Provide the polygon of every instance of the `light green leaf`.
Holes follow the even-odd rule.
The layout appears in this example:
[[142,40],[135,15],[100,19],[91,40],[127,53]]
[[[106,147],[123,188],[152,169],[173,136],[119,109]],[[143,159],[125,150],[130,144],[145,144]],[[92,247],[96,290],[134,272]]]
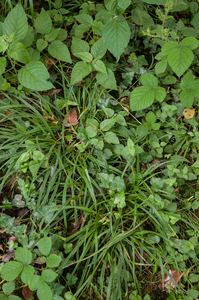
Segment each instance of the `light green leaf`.
[[[180,44],[176,43],[178,42],[171,41],[169,42],[168,42],[165,44],[163,46],[160,53],[157,55],[156,56],[156,57],[160,54],[162,53],[162,55],[169,55],[169,54],[171,51],[172,50],[180,47]],[[157,58],[158,60],[160,59],[158,58]]]
[[127,126],[125,118],[120,114],[117,114],[115,118],[115,121],[119,124],[123,126]]
[[3,30],[3,34],[8,37],[9,37],[14,33],[15,33],[14,37],[14,41],[19,41],[23,40],[26,35],[28,28],[28,26],[26,14],[21,4],[19,2],[11,11],[6,18],[4,22]]
[[151,111],[147,113],[146,117],[146,121],[150,124],[154,124],[157,118],[156,118],[155,114]]
[[6,280],[9,281],[13,281],[14,279],[18,277],[18,276],[21,272],[23,268],[23,265],[19,262],[14,261],[10,261],[3,265],[3,267],[1,271],[1,277]]
[[7,62],[5,57],[0,57],[0,75],[4,73],[5,71],[6,66]]
[[199,30],[199,12],[197,12],[194,16],[191,22],[195,29]]
[[129,138],[128,137],[127,144],[128,150],[130,155],[134,156],[135,154],[135,145],[133,141]]
[[78,38],[73,38],[72,40],[71,53],[72,51],[73,55],[76,55],[76,53],[85,52],[89,52],[89,48],[90,48],[88,43]]
[[46,33],[45,37],[46,41],[51,42],[55,40],[57,38],[60,31],[60,28],[54,28],[52,29],[51,30],[47,35]]
[[185,106],[187,108],[191,108],[193,104],[194,98],[194,97],[191,91],[181,91],[180,95],[180,99],[183,106]]
[[49,267],[57,267],[60,263],[62,259],[60,256],[53,254],[51,254],[47,259],[47,260],[46,262]]
[[158,87],[160,86],[156,87],[154,90],[155,94],[155,99],[160,102],[161,102],[165,99],[166,95],[166,90],[162,87]]
[[118,61],[121,55],[124,51],[124,49],[127,45],[129,41],[130,37],[130,29],[128,24],[125,20],[117,19],[112,19],[105,24],[102,37],[104,42],[106,45],[109,51],[116,57],[117,61]]
[[26,266],[25,265],[21,274],[21,278],[22,282],[26,284],[27,285],[29,284],[30,280],[33,275],[35,270],[33,269],[35,268],[30,265]]
[[180,86],[182,90],[187,90],[187,91],[191,89],[193,85],[194,81],[194,78],[191,72],[188,72],[181,80]]
[[199,43],[198,39],[197,39],[193,37],[187,37],[185,38],[181,41],[180,46],[187,47],[192,50],[196,49],[197,47],[198,49]]
[[118,138],[116,134],[112,132],[106,132],[105,136],[104,137],[105,141],[110,144],[118,144],[120,143]]
[[191,50],[187,47],[181,47],[171,50],[168,56],[168,62],[173,71],[177,74],[176,75],[180,77],[189,67],[191,64],[194,58],[194,56]]
[[141,24],[144,28],[148,28],[154,25],[154,23],[152,17],[147,13],[148,12],[139,8],[134,8],[136,9],[133,9],[131,13],[132,13],[133,20],[136,24],[140,26]]
[[107,48],[102,38],[99,39],[99,40],[95,42],[91,49],[91,52],[95,59],[101,59],[105,54],[107,50]]
[[33,275],[30,279],[29,283],[28,287],[29,285],[30,290],[34,291],[38,289],[42,282],[41,277],[42,276],[37,275]]
[[71,56],[70,58],[70,53],[66,45],[60,41],[59,40],[55,40],[50,44],[48,48],[48,52],[55,58],[62,61],[72,63]]
[[81,39],[83,36],[84,32],[88,32],[87,31],[89,28],[90,27],[84,24],[81,24],[79,25],[75,28],[75,34],[76,38],[77,38]]
[[72,70],[71,77],[71,85],[73,85],[78,82],[82,80],[85,77],[91,73],[92,71],[91,65],[86,63],[85,61],[81,61],[81,62],[76,63]]
[[27,51],[29,55],[30,59],[31,62],[36,61],[38,61],[40,58],[40,53],[37,49],[29,48],[28,47]]
[[143,2],[150,4],[163,5],[165,5],[167,0],[143,0]]
[[91,138],[95,137],[97,135],[97,131],[95,127],[91,126],[87,126],[86,129],[85,128],[88,137]]
[[199,275],[197,274],[190,274],[190,282],[194,283],[199,282]]
[[33,178],[34,177],[37,175],[39,168],[40,164],[39,163],[35,161],[31,161],[29,164],[29,169],[32,174]]
[[87,14],[78,14],[80,15],[76,15],[75,18],[78,22],[86,25],[90,27],[91,25],[92,27],[93,21],[93,20],[91,16]]
[[56,40],[60,40],[61,41],[65,40],[68,35],[67,30],[63,29],[64,28],[59,28],[59,32],[57,37]]
[[141,81],[144,86],[148,86],[154,88],[156,88],[158,85],[158,79],[154,76],[151,74],[143,74],[140,78]]
[[47,300],[45,299],[51,300],[52,298],[52,292],[48,284],[42,281],[37,291],[37,295],[40,300]]
[[99,21],[95,20],[92,27],[93,33],[97,35],[102,36],[104,25],[101,21]]
[[109,11],[113,14],[123,14],[127,7],[131,4],[131,0],[105,0],[104,2],[107,9]]
[[154,102],[155,94],[154,90],[147,86],[143,86],[135,88],[131,94],[130,103],[131,108],[133,111],[137,111],[142,110],[148,107]]
[[38,91],[42,91],[54,88],[54,86],[49,82],[46,80],[49,78],[49,74],[44,64],[39,61],[35,62],[31,62],[19,70],[18,74],[18,78],[20,83],[27,88]]
[[24,63],[26,64],[30,62],[29,54],[28,53],[25,46],[22,43],[18,42],[13,42],[10,46],[10,47],[7,53],[8,53],[9,56],[15,60],[20,61],[18,62]]
[[18,247],[15,252],[15,260],[19,261],[20,262],[24,265],[27,265],[31,263],[32,261],[32,255],[31,251],[25,248],[19,247]]
[[0,39],[0,52],[3,52],[4,53],[7,49],[9,45],[9,43],[4,40],[3,36],[1,36]]
[[115,119],[107,119],[103,121],[100,123],[100,129],[103,131],[107,131],[111,129],[114,125],[115,123]]
[[4,293],[7,295],[11,294],[15,289],[15,283],[13,281],[9,281],[11,282],[8,282],[4,284],[3,284],[2,288]]
[[51,245],[52,243],[50,238],[49,237],[45,237],[41,239],[40,239],[38,243],[38,247],[41,252],[43,255],[47,255],[49,254],[51,249]]
[[92,65],[96,71],[101,72],[105,74],[107,74],[106,67],[102,61],[100,60],[95,60],[97,61],[93,61]]
[[116,82],[114,74],[112,70],[108,68],[107,69],[107,74],[101,73],[102,72],[97,73],[96,78],[99,84],[103,87],[107,89],[117,90]]
[[106,113],[109,118],[111,118],[114,114],[114,110],[110,108],[104,107],[102,108],[105,113]]
[[125,193],[123,192],[119,192],[121,193],[117,194],[114,200],[114,203],[117,207],[122,209],[123,208],[126,206],[125,197]]
[[163,59],[157,63],[156,62],[155,69],[156,75],[160,74],[164,72],[165,72],[165,71],[167,67],[167,58]]
[[52,25],[52,21],[49,15],[44,9],[45,8],[42,8],[40,13],[38,17],[36,18],[34,26],[35,26],[36,31],[42,34],[47,34],[51,31]]
[[81,59],[86,62],[91,62],[93,58],[92,54],[91,54],[88,52],[79,52],[81,53],[76,53],[75,56]]
[[14,295],[10,295],[8,298],[8,300],[21,300],[21,298],[19,298],[19,297]]
[[37,42],[37,48],[39,52],[40,50],[40,52],[44,50],[48,45],[48,42],[43,40],[44,39],[38,39]]
[[42,277],[44,281],[49,282],[50,282],[54,281],[57,276],[57,273],[56,273],[50,269],[47,269],[43,271],[41,275],[41,277]]

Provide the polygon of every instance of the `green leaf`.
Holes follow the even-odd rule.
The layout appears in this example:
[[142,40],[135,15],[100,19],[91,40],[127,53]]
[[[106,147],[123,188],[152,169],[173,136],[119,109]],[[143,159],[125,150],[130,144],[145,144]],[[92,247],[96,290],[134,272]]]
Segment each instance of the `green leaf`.
[[76,55],[76,53],[85,52],[89,52],[89,48],[90,48],[88,43],[78,38],[73,38],[72,40],[71,53],[72,51],[73,55]]
[[102,36],[104,25],[101,21],[99,21],[95,20],[92,27],[93,33],[97,35]]
[[97,61],[93,61],[92,65],[96,71],[106,74],[107,74],[106,67],[102,61],[100,60],[95,60]]
[[14,41],[19,41],[23,40],[26,35],[28,28],[28,26],[26,14],[21,4],[19,2],[11,11],[6,18],[4,22],[3,30],[3,34],[8,37],[9,37],[14,33],[15,33],[14,37]]
[[188,72],[181,80],[180,86],[182,90],[184,90],[189,91],[192,87],[194,82],[194,78],[191,72]]
[[32,45],[32,44],[34,40],[34,36],[33,27],[29,26],[28,25],[28,29],[26,34],[23,40],[20,41],[26,48]]
[[155,99],[160,102],[161,102],[165,99],[166,95],[166,90],[162,87],[158,87],[160,86],[156,87],[154,90],[155,94]]
[[112,70],[108,68],[107,69],[107,74],[106,74],[99,72],[97,73],[96,78],[99,84],[103,87],[107,89],[117,90],[116,82],[114,74]]
[[60,256],[53,254],[51,254],[47,259],[47,261],[46,262],[49,267],[56,267],[60,264],[61,260],[62,260]]
[[37,48],[40,52],[44,50],[48,45],[48,42],[43,40],[44,39],[38,39],[37,42]]
[[114,203],[117,207],[122,209],[123,208],[126,206],[125,198],[125,194],[124,192],[120,192],[119,195],[118,193],[114,200]]
[[30,285],[28,285],[31,291],[33,291],[37,290],[42,282],[41,276],[37,275],[33,275],[30,279],[29,284]]
[[130,155],[134,156],[135,154],[135,145],[133,141],[129,138],[128,137],[127,144],[128,150]]
[[62,61],[72,63],[71,56],[70,58],[70,53],[66,45],[60,41],[59,40],[55,40],[50,44],[48,48],[48,52],[55,58]]
[[9,281],[11,282],[8,282],[4,284],[3,284],[2,288],[4,293],[7,295],[11,294],[15,289],[15,283],[13,281]]
[[118,138],[116,134],[112,132],[106,132],[105,136],[104,137],[105,141],[110,144],[118,144],[120,143]]
[[87,126],[86,129],[85,128],[88,137],[91,138],[95,137],[97,135],[97,131],[95,127],[91,126]]
[[199,282],[199,275],[197,274],[190,274],[190,282],[194,283]]
[[180,44],[176,43],[178,42],[171,41],[169,42],[168,42],[165,44],[163,46],[160,53],[157,55],[156,56],[157,59],[161,59],[162,57],[159,58],[158,55],[160,54],[165,55],[169,55],[169,54],[171,51],[172,50],[180,47]]
[[65,40],[68,35],[67,30],[63,29],[64,28],[59,28],[59,32],[57,37],[56,40],[60,40],[61,41]]
[[196,49],[197,47],[198,49],[199,43],[198,39],[197,39],[193,37],[187,37],[185,38],[181,41],[180,46],[187,47],[192,50]]
[[27,50],[28,54],[29,52],[30,61],[39,61],[40,57],[40,53],[37,49],[29,48]]
[[29,163],[29,169],[31,172],[33,177],[35,177],[37,175],[39,168],[40,164],[38,162],[32,161]]
[[30,62],[29,54],[28,53],[25,46],[22,43],[18,42],[13,42],[10,46],[8,52],[7,52],[9,56],[15,60],[20,61],[18,62],[24,63],[26,64]]
[[191,299],[197,299],[199,295],[199,291],[195,289],[190,289],[187,291],[187,295],[191,297],[193,298]]
[[163,5],[165,5],[167,0],[143,0],[143,2],[150,4]]
[[21,84],[27,88],[38,91],[42,91],[54,88],[54,86],[49,82],[46,80],[49,78],[49,74],[44,64],[39,61],[34,61],[36,62],[31,62],[19,70],[18,74],[18,78],[20,83]]
[[124,51],[124,49],[127,45],[129,41],[130,37],[130,29],[128,24],[125,20],[117,19],[114,19],[110,20],[105,24],[102,36],[103,40],[107,47],[110,52],[116,57],[117,61],[118,61],[121,55]]
[[30,265],[26,266],[25,265],[21,274],[21,278],[22,282],[26,284],[27,285],[29,284],[30,280],[33,275],[35,270],[33,269],[35,268]]
[[147,86],[142,86],[134,89],[131,94],[130,103],[131,108],[133,111],[137,111],[142,110],[148,107],[154,102],[155,94],[154,90]]
[[21,300],[21,298],[19,298],[19,297],[14,295],[10,295],[8,298],[8,300]]
[[81,62],[76,63],[72,70],[71,77],[71,85],[73,85],[78,82],[82,80],[85,77],[91,73],[92,71],[91,65],[86,63],[85,61],[81,61]]
[[16,278],[18,277],[18,276],[21,272],[23,268],[23,266],[20,262],[12,261],[11,262],[7,262],[7,263],[3,265],[3,267],[1,271],[1,277],[6,280],[8,281],[12,281]]
[[158,79],[154,76],[151,74],[145,74],[141,76],[140,79],[143,85],[146,86],[150,87],[155,88],[158,86]]
[[159,62],[157,64],[156,62],[155,69],[156,75],[160,74],[164,72],[165,72],[165,71],[167,67],[167,58],[163,59]]
[[187,108],[191,108],[193,104],[194,98],[193,94],[191,93],[193,92],[187,91],[181,91],[180,96],[180,98],[182,105],[186,107]]
[[48,255],[50,253],[51,247],[51,239],[49,237],[45,237],[41,239],[40,239],[38,243],[38,247],[42,254],[44,255]]
[[5,67],[6,69],[7,62],[5,57],[0,57],[0,75],[4,73],[5,71]]
[[1,36],[0,39],[0,52],[3,52],[4,53],[7,49],[9,45],[9,43],[5,41],[3,36]]
[[115,120],[113,119],[107,119],[103,121],[100,123],[100,129],[103,131],[107,131],[111,129],[114,125],[115,124]]
[[40,300],[47,300],[45,299],[51,300],[52,298],[52,292],[48,284],[44,282],[41,282],[41,283],[37,291],[37,295]]
[[125,118],[120,114],[118,114],[117,116],[116,114],[115,120],[118,124],[123,126],[127,126]]
[[56,273],[50,269],[47,269],[43,271],[41,275],[41,277],[42,277],[44,281],[49,282],[50,282],[54,281],[57,276],[57,273]]
[[75,18],[78,22],[86,25],[90,27],[91,26],[93,25],[93,20],[91,16],[87,14],[78,14],[80,15],[76,15]]
[[29,265],[32,261],[32,255],[31,251],[25,248],[19,247],[18,247],[15,252],[15,260],[19,261],[20,262],[24,265]]
[[51,30],[47,35],[46,33],[45,37],[46,41],[51,42],[55,40],[57,38],[60,31],[60,28],[54,28],[52,29]]
[[146,121],[150,124],[154,124],[157,118],[156,118],[155,114],[151,111],[147,113],[146,117]]
[[197,12],[194,16],[191,22],[192,24],[195,28],[196,29],[198,30],[199,28],[199,12]]
[[143,29],[148,28],[154,25],[153,19],[152,18],[146,11],[139,8],[134,8],[136,9],[133,9],[131,13],[132,13],[133,20],[136,24],[140,26],[140,25],[144,27],[145,28]]
[[34,26],[35,26],[36,31],[42,34],[47,34],[51,31],[52,25],[52,21],[49,15],[44,9],[45,8],[42,8],[40,13],[38,17],[36,18]]
[[172,50],[171,51],[168,56],[168,62],[173,71],[177,74],[176,75],[180,77],[189,67],[191,64],[194,58],[194,56],[191,50],[187,47],[179,47]]
[[86,62],[88,62],[88,63],[92,61],[93,57],[92,54],[91,54],[88,52],[79,52],[81,53],[76,53],[76,55],[75,56],[81,59]]
[[107,9],[109,11],[113,14],[123,14],[127,7],[131,4],[131,0],[105,0],[104,2]]

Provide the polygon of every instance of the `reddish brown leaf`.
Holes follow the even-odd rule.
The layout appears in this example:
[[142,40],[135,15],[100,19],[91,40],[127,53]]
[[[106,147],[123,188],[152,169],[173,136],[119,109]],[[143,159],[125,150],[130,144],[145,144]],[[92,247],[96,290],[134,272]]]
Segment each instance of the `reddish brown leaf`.
[[3,255],[1,260],[3,261],[1,262],[7,262],[12,258],[14,258],[15,254],[15,250],[11,250],[13,251],[9,251],[4,255]]
[[33,291],[30,290],[28,286],[24,286],[26,287],[23,287],[22,292],[24,299],[26,299],[26,300],[30,298],[33,294]]
[[75,126],[79,123],[77,119],[77,113],[75,108],[73,108],[69,113],[67,117],[66,122],[72,125],[73,126]]
[[[163,289],[168,285],[170,284],[172,288],[173,287],[175,289],[176,289],[176,285],[172,279],[166,274],[164,276],[164,282],[160,281],[160,285],[162,288]],[[181,274],[174,270],[168,270],[169,274],[171,274],[172,278],[173,277],[177,284],[178,284],[180,280],[184,273]]]
[[15,236],[11,236],[10,238],[9,236],[9,241],[18,242],[16,237]]

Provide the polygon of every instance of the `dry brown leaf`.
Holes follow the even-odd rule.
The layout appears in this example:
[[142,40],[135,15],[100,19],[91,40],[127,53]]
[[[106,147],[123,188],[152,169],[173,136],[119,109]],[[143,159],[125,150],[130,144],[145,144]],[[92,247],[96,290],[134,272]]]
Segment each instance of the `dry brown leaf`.
[[30,290],[28,286],[24,286],[26,287],[23,287],[22,292],[24,299],[26,299],[26,300],[30,298],[33,294],[33,291]]
[[10,261],[11,258],[14,258],[15,254],[15,250],[11,250],[13,251],[8,251],[7,253],[3,255],[1,260],[3,261],[1,262],[6,262]]
[[77,119],[77,113],[75,108],[73,108],[69,113],[67,117],[66,122],[72,125],[73,126],[75,126],[79,123]]
[[86,218],[85,220],[82,214],[81,216],[78,217],[78,225],[76,222],[70,223],[73,225],[74,229],[67,233],[67,235],[71,235],[75,233],[78,229],[82,223],[86,222]]
[[186,119],[190,119],[194,117],[195,113],[195,109],[193,108],[187,109],[189,108],[185,108],[183,111],[183,115]]
[[129,104],[129,100],[128,97],[124,97],[120,99],[120,104],[123,104],[121,105],[128,107],[126,108],[130,108]]
[[[172,288],[173,287],[175,289],[176,289],[176,285],[172,280],[166,273],[164,276],[164,281],[163,283],[160,279],[160,285],[162,289],[165,289],[166,286],[170,284]],[[169,274],[171,274],[172,278],[173,277],[177,284],[178,284],[180,280],[184,273],[181,274],[174,270],[168,270]]]
[[0,246],[0,250],[3,250],[3,247],[1,243]]
[[55,65],[58,61],[59,60],[55,61],[53,58],[49,59],[46,57],[45,56],[45,61],[47,64],[47,70],[53,65]]

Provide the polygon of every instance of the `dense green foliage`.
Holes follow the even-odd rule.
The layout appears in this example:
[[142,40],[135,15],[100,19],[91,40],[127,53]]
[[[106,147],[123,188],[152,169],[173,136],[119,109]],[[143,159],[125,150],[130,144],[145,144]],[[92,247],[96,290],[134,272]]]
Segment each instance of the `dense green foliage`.
[[28,299],[52,300],[99,299],[115,300],[119,299],[140,300],[160,299],[195,300],[199,295],[199,262],[199,227],[198,219],[199,197],[198,180],[199,170],[198,155],[199,143],[198,123],[199,91],[199,64],[198,55],[199,5],[197,1],[185,0],[107,0],[102,1],[66,0],[45,1],[39,2],[30,0],[18,1],[4,0],[0,5],[2,13],[0,18],[0,203],[2,211],[0,217],[0,229],[3,234],[0,243],[3,258],[0,267],[0,275],[3,282],[0,299],[14,300],[23,299],[25,291],[30,294]]

